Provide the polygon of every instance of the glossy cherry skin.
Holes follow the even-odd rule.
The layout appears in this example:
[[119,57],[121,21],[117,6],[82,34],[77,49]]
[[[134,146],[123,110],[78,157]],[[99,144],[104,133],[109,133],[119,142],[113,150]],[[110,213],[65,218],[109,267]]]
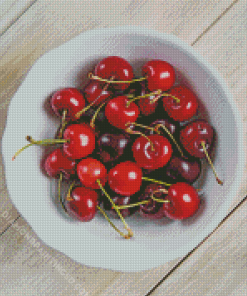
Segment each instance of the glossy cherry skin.
[[172,153],[172,147],[168,139],[160,135],[149,135],[148,137],[154,146],[154,151],[151,150],[151,145],[149,141],[145,137],[141,136],[136,139],[132,147],[133,155],[136,161],[137,165],[145,169],[154,170],[164,166],[170,160]]
[[214,138],[214,131],[211,125],[205,120],[199,120],[199,119],[189,123],[181,130],[180,135],[180,140],[183,146],[189,154],[195,157],[201,158],[201,159],[206,157],[201,142],[204,141],[205,143],[206,150],[207,150],[209,154],[212,147],[212,146]]
[[[94,73],[98,76],[105,79],[110,79],[112,76],[115,80],[124,81],[130,81],[132,80],[134,76],[132,67],[129,63],[128,61],[123,58],[116,56],[110,56],[108,57],[107,57],[102,60],[96,65]],[[116,89],[120,89],[123,90],[129,87],[129,83],[115,83],[111,85]]]
[[[150,202],[146,204],[140,205],[138,210],[141,216],[142,216],[149,219],[160,219],[165,216],[164,215],[163,207],[163,203],[154,201],[155,200],[151,199],[151,195],[157,190],[161,189],[165,189],[165,186],[158,184],[149,184],[145,189],[144,193],[139,197],[139,201],[150,200]],[[155,192],[154,196],[159,199],[165,199],[166,195],[164,193],[160,192]]]
[[[158,96],[152,95],[150,96],[141,98],[138,100],[138,104],[141,114],[144,114],[142,115],[146,116],[150,115],[154,113],[158,105],[158,101],[157,100],[154,104],[152,101]],[[140,96],[143,96],[151,92],[146,88],[145,84],[142,84],[142,88]]]
[[196,158],[184,158],[180,156],[174,156],[174,158],[173,156],[168,164],[167,164],[165,172],[168,177],[177,182],[185,182],[191,184],[197,180],[201,172],[201,161]]
[[75,169],[75,165],[76,165],[75,161],[67,158],[64,154],[60,148],[57,148],[47,156],[45,160],[44,165],[45,170],[50,177],[54,178],[58,178],[61,172],[63,175],[66,179],[69,179],[71,175],[74,175],[76,170]]
[[111,162],[117,159],[122,155],[123,155],[125,149],[129,143],[130,141],[130,136],[122,134],[115,134],[105,133],[107,134],[103,134],[98,138],[97,142],[99,150],[98,154],[103,162]]
[[77,120],[74,115],[85,107],[85,101],[84,97],[78,89],[74,88],[64,88],[54,93],[51,99],[51,105],[53,110],[57,116],[61,117],[64,110],[67,110],[66,119],[69,120]]
[[79,220],[83,222],[87,222],[92,220],[95,216],[97,209],[98,200],[97,202],[98,195],[97,192],[91,189],[83,187],[77,187],[72,191],[71,196],[74,199],[70,201],[66,201],[65,206],[69,214]]
[[142,71],[143,76],[147,77],[147,86],[150,91],[154,91],[159,89],[163,91],[166,91],[172,87],[175,81],[175,73],[174,69],[168,62],[161,60],[153,60],[149,61],[143,66]]
[[100,189],[100,188],[96,181],[99,179],[102,185],[104,185],[106,181],[107,173],[107,171],[104,165],[99,161],[93,158],[89,157],[84,159],[83,159],[78,163],[77,168],[77,174],[79,179],[84,186],[87,187],[94,189]]
[[92,153],[95,148],[95,134],[91,127],[88,125],[83,123],[81,124],[73,124],[69,126],[65,129],[63,137],[65,138],[63,139],[69,139],[69,142],[63,144],[63,150],[66,155],[70,158],[75,159],[79,159],[87,156]]
[[163,97],[163,106],[168,115],[175,120],[180,122],[185,121],[190,119],[195,115],[196,115],[198,108],[198,100],[194,93],[188,88],[184,86],[181,85],[173,88],[168,92],[173,96],[174,96],[180,100],[180,102],[177,102],[176,100],[171,97]]
[[200,202],[200,200],[197,192],[195,188],[188,184],[183,182],[179,182],[175,184],[174,184],[168,189],[168,193],[165,199],[171,201],[168,203],[163,203],[163,210],[166,216],[172,219],[179,220],[187,218],[193,215],[197,210],[199,206]]
[[90,104],[93,102],[94,102],[94,106],[98,106],[105,102],[112,96],[112,92],[111,92],[108,90],[103,90],[104,86],[104,84],[97,81],[90,81],[85,87],[83,90],[84,95],[88,103]]
[[[118,206],[128,205],[134,203],[133,199],[129,196],[116,196],[112,197],[113,202]],[[109,200],[105,197],[104,196],[103,206],[105,210],[108,210],[111,215],[115,218],[119,218],[118,214],[112,206]],[[120,209],[120,212],[124,218],[132,215],[138,210],[138,206],[134,207],[132,207],[124,209]]]
[[118,164],[109,171],[108,176],[108,183],[111,189],[118,194],[125,196],[129,196],[134,194],[138,191],[139,191],[141,186],[142,180],[142,170],[133,162],[129,161],[125,161]]
[[[164,118],[166,119],[160,119],[156,120],[149,125],[151,127],[155,127],[157,125],[161,124],[166,127],[173,136],[177,134],[178,132],[179,127],[178,124],[171,119],[170,119]],[[168,137],[170,137],[169,136],[166,131],[162,128],[157,129],[159,130],[160,134],[165,136]],[[149,130],[149,133],[152,134],[157,134],[153,131]]]
[[110,124],[120,129],[127,129],[126,124],[130,122],[134,122],[137,120],[139,113],[139,109],[137,105],[133,102],[131,102],[129,106],[127,106],[128,98],[125,96],[121,96],[111,99],[107,104],[105,110],[105,114]]

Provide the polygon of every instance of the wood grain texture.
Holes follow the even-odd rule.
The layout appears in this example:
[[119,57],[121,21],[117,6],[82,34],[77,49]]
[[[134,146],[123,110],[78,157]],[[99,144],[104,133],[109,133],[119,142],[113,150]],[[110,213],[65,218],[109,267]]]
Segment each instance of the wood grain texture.
[[153,292],[149,295],[156,296],[160,295],[173,296],[185,296],[194,295],[213,296],[246,295],[246,290],[247,268],[247,199],[223,224],[198,248]]
[[[247,265],[247,234],[246,229],[247,218],[246,214],[247,204],[246,200],[219,228],[215,233],[214,233],[194,252],[150,295],[184,295],[216,295],[224,296],[233,295],[246,295],[246,287]],[[247,143],[247,82],[247,5],[246,1],[239,1],[216,25],[196,43],[194,47],[204,55],[221,73],[226,80],[236,101],[244,123],[244,129],[245,143]],[[231,209],[237,205],[247,194],[247,184],[246,165],[245,172],[239,193],[234,200]]]
[[[40,55],[57,46],[86,30],[98,27],[106,27],[126,24],[143,25],[164,32],[173,33],[188,43],[197,45],[214,27],[228,15],[236,5],[237,1],[110,1],[104,1],[104,5],[99,1],[72,1],[38,1],[16,22],[9,28],[0,41],[0,89],[1,99],[0,104],[1,112],[6,112],[9,101],[20,85],[30,67]],[[30,245],[16,230],[14,224],[2,236],[3,251],[1,258],[5,262],[2,282],[4,295],[13,295],[13,291],[19,290],[25,295],[31,294],[40,295],[66,295],[75,293],[71,284],[67,282],[61,274],[52,267],[42,261],[36,248]],[[65,266],[68,273],[76,278],[76,282],[81,283],[88,295],[144,295],[154,287],[181,259],[176,260],[158,268],[149,271],[138,273],[119,273],[107,270],[90,268],[76,263],[67,257],[53,250],[52,254],[57,261]],[[9,282],[12,271],[14,275],[11,289]],[[42,248],[50,252],[52,250],[40,242]],[[25,224],[24,220],[20,218],[15,223],[21,221]],[[29,229],[31,234],[36,235]],[[208,44],[213,41],[209,39]],[[227,47],[222,47],[223,51]]]
[[0,3],[0,35],[4,33],[24,12],[36,1],[34,0],[1,0]]

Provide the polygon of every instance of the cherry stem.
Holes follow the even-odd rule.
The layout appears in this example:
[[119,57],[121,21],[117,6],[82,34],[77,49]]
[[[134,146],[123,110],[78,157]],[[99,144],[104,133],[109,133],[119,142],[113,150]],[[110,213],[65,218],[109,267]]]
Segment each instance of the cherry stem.
[[173,98],[177,103],[180,103],[180,99],[168,93],[161,93],[159,96],[151,100],[151,104],[155,103],[159,98],[164,97],[164,96]]
[[183,158],[184,156],[184,155],[181,149],[173,136],[170,132],[167,127],[162,124],[157,124],[154,129],[156,133],[157,132],[159,134],[161,133],[158,130],[160,127],[164,129],[167,134],[168,134],[176,146],[180,153]]
[[151,179],[146,177],[142,177],[142,181],[143,180],[155,183],[161,184],[166,186],[170,186],[173,184],[169,184],[159,180]]
[[75,181],[73,181],[70,186],[68,192],[66,196],[66,201],[72,201],[73,199],[71,196],[71,192],[75,184]]
[[[159,98],[162,92],[162,90],[157,90],[155,91],[154,92],[139,96],[133,98],[129,100],[126,104],[127,107],[129,107],[132,102],[136,100],[138,100],[142,98],[149,97],[154,95],[158,95]],[[152,103],[154,103],[153,101],[152,99]],[[155,100],[158,98],[153,99]]]
[[61,172],[59,176],[58,187],[58,198],[59,202],[65,211],[67,212],[67,210],[62,200],[61,193],[61,185],[63,177],[63,175]]
[[[75,118],[79,119],[81,115],[91,108],[97,101],[97,100],[100,96],[103,93],[101,92],[96,98],[93,102],[86,107],[81,110],[75,114]],[[106,91],[109,86],[109,83],[106,83],[102,90],[102,91]],[[109,81],[112,81],[114,78],[114,76],[112,76]]]
[[219,185],[223,185],[223,183],[219,178],[217,174],[213,164],[208,153],[206,148],[205,143],[204,141],[201,141],[201,144],[205,154],[210,165],[212,169],[215,176],[216,180],[217,181]]
[[102,108],[106,103],[105,101],[104,103],[100,105],[98,109],[96,111],[90,122],[90,127],[93,128],[95,127],[95,121],[98,114]]
[[59,139],[61,139],[63,135],[63,132],[67,123],[66,118],[67,113],[67,109],[63,110],[61,122],[61,127],[59,131],[58,138]]
[[131,235],[128,234],[128,235],[125,234],[118,229],[110,219],[105,212],[101,207],[97,205],[97,208],[103,215],[113,228],[122,236],[127,239],[128,239],[133,236],[133,234],[131,230],[129,229],[131,231]]
[[97,76],[90,72],[89,74],[88,72],[88,78],[91,79],[92,79],[108,83],[131,83],[145,80],[147,79],[146,77],[142,77],[137,79],[133,79],[130,81],[121,81],[106,79],[100,78],[102,77]]
[[[147,139],[150,144],[151,150],[154,151],[155,151],[154,145],[152,141],[149,138],[149,137],[142,133],[137,131],[133,131],[130,127],[130,126],[126,128],[125,131],[126,132],[130,134],[139,135],[140,135]],[[140,126],[145,127],[141,125],[140,124],[132,123],[126,123],[126,127],[128,125],[133,125]]]
[[[122,221],[125,227],[125,228],[128,232],[128,234],[126,235],[121,232],[118,230],[117,230],[124,238],[128,239],[133,236],[133,232],[132,231],[129,227],[122,215],[111,198],[107,192],[106,192],[99,179],[96,180],[96,181],[102,191],[111,203],[113,207],[116,211],[118,215]],[[113,226],[113,223],[110,224]],[[108,219],[110,218],[106,219],[110,222]],[[114,228],[116,229],[115,225]]]
[[146,204],[150,202],[150,198],[149,200],[146,200],[132,204],[119,206],[115,206],[119,209],[122,209],[134,207],[139,205]]
[[81,115],[91,108],[95,103],[95,102],[97,99],[96,97],[96,100],[95,100],[87,106],[75,114],[75,118],[79,119]]
[[167,203],[171,202],[168,200],[164,200],[155,198],[154,195],[156,193],[161,192],[167,194],[168,194],[168,191],[165,189],[157,189],[159,190],[155,190],[151,195],[151,199],[152,199],[157,202]]
[[12,158],[13,161],[23,150],[24,150],[29,147],[33,145],[37,145],[46,146],[57,144],[69,142],[69,139],[46,139],[38,141],[33,140],[31,136],[27,136],[26,139],[26,140],[30,142],[30,143],[18,150]]

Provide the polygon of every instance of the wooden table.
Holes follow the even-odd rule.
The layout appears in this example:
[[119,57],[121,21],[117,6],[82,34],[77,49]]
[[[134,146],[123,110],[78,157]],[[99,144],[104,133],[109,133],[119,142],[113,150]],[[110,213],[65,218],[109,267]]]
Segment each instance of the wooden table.
[[[87,1],[73,0],[0,0],[0,7],[0,107],[1,113],[0,118],[1,136],[4,130],[8,106],[11,99],[24,79],[28,70],[41,55],[84,31],[99,27],[111,27],[125,24],[143,26],[174,34],[189,44],[217,68],[227,82],[242,114],[242,118],[246,127],[247,111],[247,1],[243,0],[193,0],[125,0],[121,1],[111,0],[91,0]],[[110,295],[153,295],[201,295],[205,296],[218,295],[247,295],[247,202],[245,197],[247,193],[247,179],[245,170],[245,180],[239,194],[229,210],[229,214],[213,233],[212,233],[192,251],[183,258],[179,258],[160,267],[143,272],[131,273],[124,273],[90,267],[76,263],[64,255],[44,245],[11,203],[5,184],[4,170],[1,164],[0,177],[0,258],[1,262],[0,275],[0,295]],[[36,247],[21,234],[20,228],[24,229],[36,243],[40,243],[47,256],[41,256]],[[245,129],[245,142],[247,134]]]

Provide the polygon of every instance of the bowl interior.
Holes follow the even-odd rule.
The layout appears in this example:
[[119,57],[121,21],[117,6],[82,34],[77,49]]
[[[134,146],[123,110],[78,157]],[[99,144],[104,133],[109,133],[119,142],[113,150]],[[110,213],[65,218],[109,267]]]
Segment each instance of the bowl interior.
[[[26,79],[12,100],[10,105],[6,129],[3,140],[3,151],[7,185],[14,204],[44,242],[82,263],[91,265],[125,271],[131,271],[142,270],[160,265],[179,256],[183,256],[194,247],[210,232],[217,226],[226,213],[223,207],[230,202],[234,194],[232,188],[239,172],[239,153],[235,146],[239,139],[239,131],[232,103],[217,77],[198,56],[193,54],[191,50],[173,36],[149,33],[143,31],[110,29],[94,31],[81,35],[40,58],[30,71]],[[55,91],[66,86],[81,87],[88,81],[87,74],[103,58],[110,55],[116,55],[126,58],[132,65],[136,75],[141,75],[141,68],[145,61],[153,59],[162,59],[167,61],[175,67],[177,75],[177,83],[185,83],[196,93],[200,101],[200,118],[206,118],[215,129],[217,134],[213,158],[214,164],[219,176],[224,181],[224,186],[219,186],[216,182],[212,171],[206,163],[208,169],[204,171],[203,177],[196,186],[203,188],[200,208],[196,215],[183,221],[172,221],[166,218],[158,221],[145,220],[137,214],[127,220],[135,235],[133,239],[126,241],[120,238],[99,213],[95,219],[89,223],[80,223],[66,217],[59,209],[55,202],[56,196],[56,182],[46,177],[42,172],[41,163],[45,149],[40,147],[32,147],[26,150],[12,163],[11,158],[18,149],[26,144],[25,137],[30,134],[34,139],[41,139],[54,137],[60,120],[49,110],[48,98]],[[121,221],[115,221],[116,225],[122,228]],[[135,259],[136,265],[132,264]]]

